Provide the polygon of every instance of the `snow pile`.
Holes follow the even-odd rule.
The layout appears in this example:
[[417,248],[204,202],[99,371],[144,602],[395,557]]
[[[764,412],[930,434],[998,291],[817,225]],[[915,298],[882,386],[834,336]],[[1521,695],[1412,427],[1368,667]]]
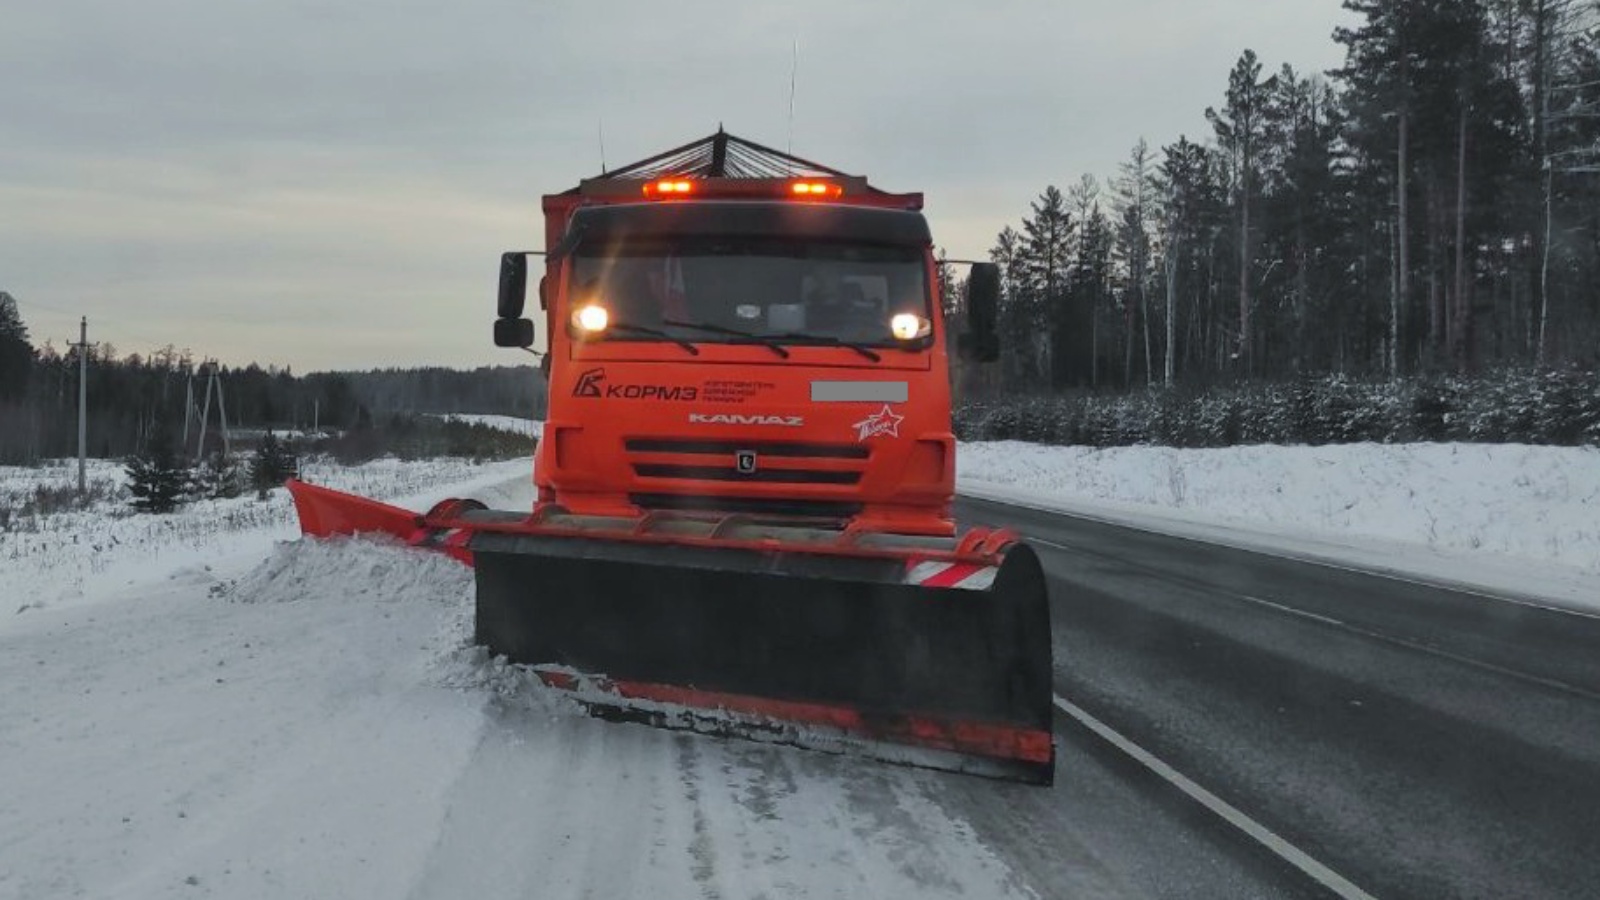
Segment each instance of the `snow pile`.
[[267,559],[240,578],[218,584],[210,593],[224,600],[249,603],[286,603],[325,599],[332,588],[340,600],[380,603],[447,603],[453,605],[471,601],[472,575],[470,568],[440,553],[422,553],[396,543],[374,539],[335,538],[321,541],[296,541],[278,545]]

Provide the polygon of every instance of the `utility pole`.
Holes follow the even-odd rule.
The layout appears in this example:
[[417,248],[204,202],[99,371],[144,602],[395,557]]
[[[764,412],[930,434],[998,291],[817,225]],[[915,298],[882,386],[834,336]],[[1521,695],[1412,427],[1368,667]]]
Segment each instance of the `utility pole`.
[[[199,428],[196,452],[196,463],[204,459],[206,433],[208,425],[212,391],[214,374],[214,369],[209,374],[206,383],[204,402],[200,415]],[[202,364],[202,370],[212,364],[208,362]]]
[[214,367],[212,377],[216,384],[219,413],[219,421],[223,443],[223,453],[224,457],[231,456],[231,442],[224,397],[223,386],[218,370]]
[[191,371],[186,378],[185,415],[181,446],[183,453],[187,453],[187,444],[191,423],[194,418],[193,375]]
[[201,366],[208,372],[203,406],[200,416],[198,444],[196,454],[197,462],[204,459],[206,433],[208,429],[209,413],[213,391],[216,395],[219,412],[219,425],[221,432],[224,456],[231,454],[231,438],[228,426],[222,384],[219,371],[220,365],[214,361],[210,361]]
[[77,351],[80,365],[78,417],[78,490],[80,495],[86,495],[86,445],[87,355],[89,345],[87,341],[87,317],[80,317],[80,337],[78,343],[72,345]]

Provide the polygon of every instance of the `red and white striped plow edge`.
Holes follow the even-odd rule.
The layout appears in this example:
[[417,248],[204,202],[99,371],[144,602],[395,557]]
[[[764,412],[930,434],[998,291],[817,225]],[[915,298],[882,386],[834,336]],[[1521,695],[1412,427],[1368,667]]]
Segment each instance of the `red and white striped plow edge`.
[[975,590],[986,590],[991,587],[998,572],[998,567],[972,563],[937,561],[925,561],[909,564],[904,583],[930,587]]

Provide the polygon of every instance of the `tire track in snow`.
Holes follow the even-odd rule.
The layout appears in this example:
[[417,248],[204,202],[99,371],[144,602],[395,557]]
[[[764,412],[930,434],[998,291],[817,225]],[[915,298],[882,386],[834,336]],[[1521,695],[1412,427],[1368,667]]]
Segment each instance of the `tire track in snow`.
[[925,794],[923,774],[868,761],[592,720],[529,688],[493,702],[484,736],[452,788],[438,838],[410,895],[413,899],[463,894],[485,899],[535,896],[553,898],[667,896],[709,899],[892,896],[1028,897],[1005,866]]

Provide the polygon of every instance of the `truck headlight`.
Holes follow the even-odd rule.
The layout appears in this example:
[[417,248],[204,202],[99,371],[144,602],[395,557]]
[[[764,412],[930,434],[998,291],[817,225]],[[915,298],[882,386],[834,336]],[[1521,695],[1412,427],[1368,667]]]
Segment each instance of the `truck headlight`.
[[577,308],[571,315],[572,326],[581,333],[592,334],[597,334],[604,331],[609,323],[609,316],[607,311],[604,307],[597,304],[590,304]]
[[908,313],[902,313],[892,316],[890,323],[890,330],[893,337],[901,341],[911,341],[926,337],[931,333],[931,322],[926,318]]

